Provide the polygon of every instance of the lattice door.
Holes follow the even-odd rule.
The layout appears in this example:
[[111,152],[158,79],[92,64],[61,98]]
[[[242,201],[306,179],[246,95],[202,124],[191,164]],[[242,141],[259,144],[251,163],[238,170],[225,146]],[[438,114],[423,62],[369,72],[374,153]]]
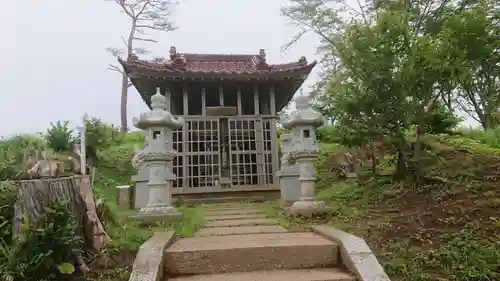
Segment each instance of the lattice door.
[[[231,178],[233,186],[244,186],[267,185],[272,183],[272,157],[267,157],[266,147],[268,146],[265,140],[265,127],[260,119],[251,119],[229,118],[229,148],[231,172]],[[269,173],[271,176],[271,183],[269,180]],[[270,151],[268,155],[272,155]]]

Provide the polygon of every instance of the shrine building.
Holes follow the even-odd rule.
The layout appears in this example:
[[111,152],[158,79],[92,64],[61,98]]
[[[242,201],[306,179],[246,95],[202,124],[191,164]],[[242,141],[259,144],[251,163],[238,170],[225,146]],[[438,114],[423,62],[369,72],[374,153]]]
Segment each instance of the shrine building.
[[200,54],[178,53],[175,47],[171,47],[169,59],[152,61],[142,60],[135,56],[119,61],[133,84],[149,107],[151,98],[158,88],[168,101],[167,108],[174,116],[182,116],[186,122],[184,127],[174,132],[171,138],[174,149],[179,153],[172,165],[173,171],[177,178],[173,184],[173,195],[180,195],[218,193],[233,193],[258,193],[279,192],[279,186],[275,175],[279,167],[277,129],[276,125],[278,112],[285,107],[316,65],[316,61],[308,63],[304,56],[293,62],[280,64],[271,64],[267,62],[265,52],[262,48],[257,54]]

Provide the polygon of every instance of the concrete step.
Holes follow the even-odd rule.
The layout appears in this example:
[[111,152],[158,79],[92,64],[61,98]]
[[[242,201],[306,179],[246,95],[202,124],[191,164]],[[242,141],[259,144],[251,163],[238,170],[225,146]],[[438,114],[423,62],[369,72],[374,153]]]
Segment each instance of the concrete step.
[[266,215],[264,214],[260,214],[256,213],[258,214],[250,214],[230,215],[210,216],[205,216],[205,220],[208,221],[230,220],[246,219],[265,218],[266,218]]
[[[251,226],[229,227],[224,227],[204,228],[198,231],[194,236],[219,236],[228,235],[247,234],[251,234],[274,233],[280,233],[289,232],[286,228],[276,225],[265,225],[261,226]],[[230,239],[232,238],[227,238]]]
[[278,222],[272,219],[264,218],[258,218],[254,219],[248,219],[226,220],[219,220],[207,222],[204,227],[206,228],[219,227],[227,227],[248,226],[273,225],[277,225],[279,223]]
[[326,268],[333,267],[337,264],[338,250],[337,244],[312,233],[297,233],[290,233],[255,234],[224,236],[195,237],[180,239],[167,249],[165,255],[165,267],[168,275],[213,274],[222,273],[245,272],[264,270],[285,269],[295,269]]
[[216,210],[208,210],[204,211],[204,215],[207,216],[219,216],[238,215],[259,214],[265,214],[265,212],[261,210],[250,208],[240,208],[242,209],[224,210],[225,209],[220,210],[214,209]]
[[339,269],[332,268],[330,269],[321,269],[283,270],[265,271],[247,272],[231,273],[207,275],[187,276],[167,279],[170,281],[355,281],[356,278]]

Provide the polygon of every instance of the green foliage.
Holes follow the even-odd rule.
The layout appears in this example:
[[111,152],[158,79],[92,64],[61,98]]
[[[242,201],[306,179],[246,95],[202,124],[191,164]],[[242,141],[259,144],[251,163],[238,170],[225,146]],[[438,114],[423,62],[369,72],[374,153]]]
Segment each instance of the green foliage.
[[101,150],[107,148],[116,143],[120,141],[123,137],[123,135],[116,126],[110,125],[103,122],[98,118],[93,117],[86,120],[86,144],[96,150]]
[[490,129],[486,130],[478,129],[463,129],[458,132],[465,136],[478,141],[491,147],[500,149],[500,128],[495,128],[497,129]]
[[69,121],[57,121],[56,124],[50,123],[50,127],[44,136],[48,147],[52,149],[56,152],[65,151],[70,151],[75,139],[73,135],[73,131],[68,128]]
[[69,211],[66,203],[62,202],[56,202],[49,208],[47,208],[45,217],[39,221],[24,225],[20,236],[18,240],[10,245],[2,241],[0,260],[0,272],[3,280],[25,281],[46,280],[57,280],[59,274],[68,274],[72,273],[71,266],[74,261],[74,255],[80,251],[82,247],[82,241],[76,232],[78,226],[76,221]]
[[338,126],[332,125],[324,125],[316,129],[316,137],[319,142],[326,143],[339,143],[340,141],[339,130]]
[[450,134],[458,125],[463,119],[456,116],[456,115],[445,107],[440,104],[436,109],[432,111],[427,115],[424,118],[425,129],[427,133],[432,134]]
[[14,215],[14,206],[17,199],[16,190],[14,186],[6,182],[0,182],[0,240],[9,245],[12,243],[12,230]]
[[25,156],[29,153],[35,150],[42,150],[45,145],[44,141],[39,135],[17,135],[8,138],[0,139],[0,181],[12,179],[16,179],[24,166]]

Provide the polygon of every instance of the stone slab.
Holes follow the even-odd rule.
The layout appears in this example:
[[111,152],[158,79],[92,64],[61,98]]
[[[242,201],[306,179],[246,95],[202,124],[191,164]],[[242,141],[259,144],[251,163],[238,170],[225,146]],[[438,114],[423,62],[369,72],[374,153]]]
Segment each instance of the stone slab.
[[208,221],[230,220],[247,219],[267,218],[266,217],[266,215],[264,214],[242,214],[238,215],[231,215],[211,216],[205,216],[205,220]]
[[254,214],[264,214],[265,212],[261,210],[255,209],[235,209],[233,210],[208,210],[204,212],[205,216],[220,216],[235,215]]
[[174,275],[213,274],[222,273],[245,272],[264,270],[290,269],[327,268],[337,265],[338,249],[337,244],[314,233],[306,233],[282,233],[262,234],[232,235],[231,237],[221,236],[195,237],[181,239],[166,250],[165,260],[166,273]]
[[161,232],[155,234],[141,246],[135,259],[129,281],[163,281],[164,265],[162,262],[165,250],[174,240],[174,231],[170,232]]
[[316,233],[339,244],[341,261],[346,268],[356,276],[358,281],[390,281],[390,279],[364,239],[340,230],[330,226],[322,225],[312,226],[312,230]]
[[170,281],[355,281],[356,278],[349,274],[339,269],[331,268],[333,269],[307,269],[285,270],[264,271],[248,272],[217,274],[208,275],[188,276],[167,279]]
[[255,219],[249,219],[231,220],[227,220],[211,221],[206,223],[205,228],[218,227],[227,227],[248,226],[270,225],[276,225],[279,223],[278,222],[272,219],[264,218],[260,218]]
[[280,233],[289,232],[286,228],[276,225],[271,225],[269,226],[251,226],[229,227],[224,227],[204,228],[198,231],[194,236],[220,236],[226,235],[249,234],[273,233]]

